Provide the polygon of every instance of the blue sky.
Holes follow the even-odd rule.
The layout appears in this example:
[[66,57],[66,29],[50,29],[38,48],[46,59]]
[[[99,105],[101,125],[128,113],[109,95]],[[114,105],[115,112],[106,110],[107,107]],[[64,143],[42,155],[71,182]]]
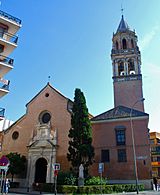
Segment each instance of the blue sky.
[[48,83],[48,76],[51,77],[50,81],[51,85],[63,93],[64,95],[73,100],[75,88],[79,88],[83,91],[87,101],[87,105],[90,113],[96,115],[113,108],[112,62],[110,56],[112,44],[112,36],[117,28],[121,18],[121,4],[123,4],[124,12],[124,17],[131,29],[135,29],[138,36],[138,43],[142,57],[143,91],[145,99],[145,111],[150,114],[149,128],[153,131],[160,131],[159,123],[160,115],[160,104],[159,100],[160,94],[159,86],[160,82],[160,11],[160,0],[149,1],[143,0],[54,0],[1,0],[1,10],[19,18],[22,20],[22,27],[18,33],[19,38],[18,47],[10,56],[15,59],[14,69],[7,74],[5,78],[11,80],[10,89],[10,93],[1,99],[1,107],[6,108],[6,117],[11,120],[16,120],[26,112],[25,105]]

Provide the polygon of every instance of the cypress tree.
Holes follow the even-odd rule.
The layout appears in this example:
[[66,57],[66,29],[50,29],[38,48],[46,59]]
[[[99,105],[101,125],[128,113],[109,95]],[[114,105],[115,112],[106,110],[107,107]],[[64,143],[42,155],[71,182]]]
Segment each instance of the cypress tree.
[[84,168],[84,172],[85,178],[88,174],[88,169],[89,167],[92,163],[94,155],[94,149],[92,145],[92,131],[88,110],[86,105],[86,101],[83,92],[82,93],[80,89],[75,89],[75,94],[73,106],[72,110],[71,123],[71,128],[69,131],[69,144],[67,156],[68,159],[71,163],[73,169],[78,175],[78,172],[80,164],[83,164]]

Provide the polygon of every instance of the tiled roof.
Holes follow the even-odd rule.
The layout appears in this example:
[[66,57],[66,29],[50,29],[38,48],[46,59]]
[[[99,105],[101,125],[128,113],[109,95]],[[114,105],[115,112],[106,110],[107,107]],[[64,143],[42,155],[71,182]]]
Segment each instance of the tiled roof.
[[120,22],[120,23],[118,27],[117,32],[124,32],[130,29],[127,23],[124,19],[123,14]]
[[[130,117],[131,112],[131,108],[130,108],[123,106],[120,106],[116,107],[110,110],[96,116],[91,119],[91,121],[107,120],[113,119],[126,118]],[[134,109],[132,109],[132,117],[148,116],[149,116],[148,114]]]

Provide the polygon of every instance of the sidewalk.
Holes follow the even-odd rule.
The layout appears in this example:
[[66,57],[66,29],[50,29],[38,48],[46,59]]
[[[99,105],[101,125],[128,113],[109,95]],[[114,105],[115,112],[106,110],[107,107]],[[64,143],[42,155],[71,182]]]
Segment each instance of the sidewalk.
[[[52,193],[42,192],[41,193],[37,191],[33,191],[27,192],[27,189],[25,188],[11,188],[10,191],[11,192],[7,194],[10,195],[16,195],[14,194],[19,195],[40,195],[38,194],[45,195],[53,195],[56,193]],[[160,190],[159,192],[151,190],[152,191],[143,191],[141,192],[140,190],[139,194],[142,195],[160,195]],[[123,192],[125,193],[121,193],[105,194],[102,195],[135,195],[138,193],[134,192],[125,192],[127,193]],[[57,195],[61,195],[63,194],[58,194],[57,192]],[[66,194],[64,195],[68,195],[70,194]],[[93,193],[92,195],[94,195]],[[101,195],[100,193],[99,195]]]

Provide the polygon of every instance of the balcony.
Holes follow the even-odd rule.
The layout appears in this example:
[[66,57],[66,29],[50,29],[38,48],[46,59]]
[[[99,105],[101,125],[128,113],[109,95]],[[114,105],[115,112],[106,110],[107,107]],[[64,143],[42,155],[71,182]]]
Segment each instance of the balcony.
[[1,55],[0,56],[0,78],[1,78],[12,69],[13,69],[13,66],[14,60],[8,57]]
[[111,54],[111,55],[115,55],[120,54],[118,55],[127,54],[140,54],[139,48],[137,48],[139,47],[135,48],[121,49],[112,49]]
[[2,79],[1,77],[0,82],[0,98],[7,94],[9,91],[9,85],[10,81],[8,80]]
[[1,121],[4,117],[5,108],[4,110],[4,108],[0,108],[0,119]]
[[115,76],[112,77],[115,83],[116,82],[124,81],[137,80],[142,80],[142,75],[140,74],[132,74],[134,75],[129,75]]
[[157,166],[160,167],[160,162],[154,161],[156,162],[151,162],[152,167],[153,166]]
[[8,25],[8,30],[11,34],[15,34],[19,29],[21,26],[21,20],[15,17],[0,10],[0,23],[5,24],[7,27]]
[[0,32],[0,45],[3,46],[4,46],[4,48],[1,52],[2,55],[7,56],[17,47],[18,37],[14,35],[7,32]]

